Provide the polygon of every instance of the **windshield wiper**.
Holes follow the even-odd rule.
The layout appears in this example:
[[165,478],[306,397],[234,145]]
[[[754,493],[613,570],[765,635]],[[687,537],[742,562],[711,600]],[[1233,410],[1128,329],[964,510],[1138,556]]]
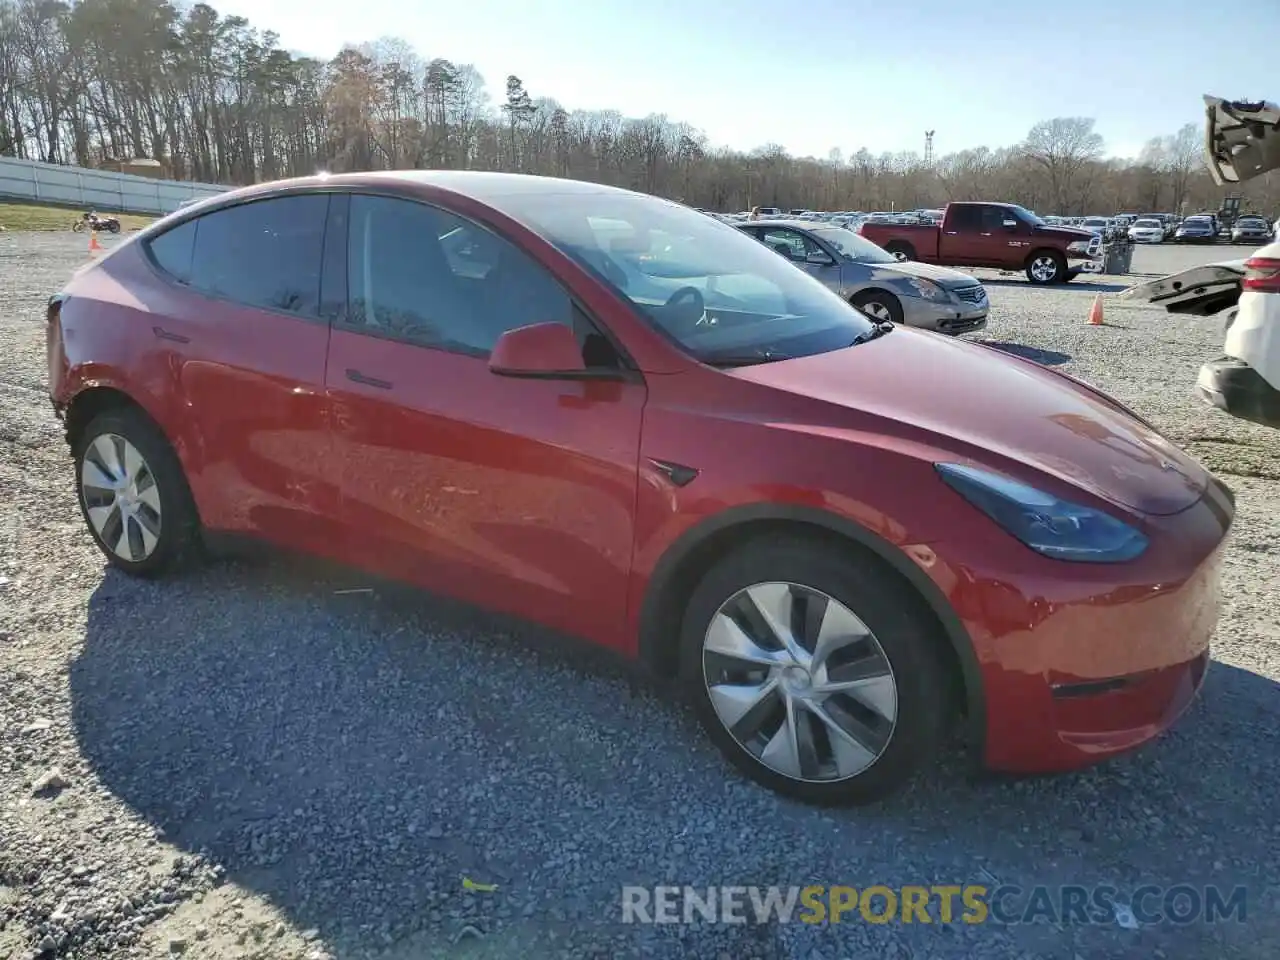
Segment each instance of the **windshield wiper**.
[[892,322],[885,321],[878,323],[869,330],[855,337],[849,346],[854,346],[871,341],[888,333],[894,329],[894,325]]
[[730,354],[714,356],[704,358],[704,362],[715,367],[737,367],[754,365],[789,359],[791,355],[763,349],[755,353],[738,355]]

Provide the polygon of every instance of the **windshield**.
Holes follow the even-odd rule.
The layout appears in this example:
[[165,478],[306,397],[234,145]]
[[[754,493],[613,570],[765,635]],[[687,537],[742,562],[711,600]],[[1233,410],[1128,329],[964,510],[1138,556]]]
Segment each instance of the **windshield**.
[[1033,225],[1037,225],[1042,226],[1047,224],[1038,216],[1025,208],[1017,205],[1009,205],[1009,207],[1015,214],[1017,218]]
[[1161,228],[1161,223],[1153,219],[1141,219],[1135,222],[1134,226],[1141,228]]
[[853,232],[840,228],[816,228],[811,230],[813,235],[833,247],[844,257],[855,262],[867,264],[894,264],[898,262],[894,256],[876,244]]
[[1237,224],[1241,226],[1265,226],[1267,222],[1259,217],[1249,216],[1247,217],[1241,217],[1237,220]]
[[581,194],[525,194],[503,198],[502,207],[624,296],[654,328],[695,358],[708,362],[765,360],[815,354],[850,346],[856,338],[873,332],[876,325],[823,284],[735,226],[708,218],[682,206],[650,196],[603,193]]

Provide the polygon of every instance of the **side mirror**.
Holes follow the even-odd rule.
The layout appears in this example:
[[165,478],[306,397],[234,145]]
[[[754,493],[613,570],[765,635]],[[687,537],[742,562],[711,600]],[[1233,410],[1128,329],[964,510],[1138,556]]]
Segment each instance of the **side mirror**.
[[489,368],[495,374],[513,377],[540,378],[574,377],[585,372],[586,368],[581,349],[573,332],[567,325],[557,322],[542,322],[510,330],[500,336],[490,355]]
[[815,251],[809,253],[805,259],[805,263],[817,265],[832,265],[834,261],[825,253],[819,251]]
[[1007,230],[1016,230],[1020,222],[1014,219],[1005,219],[1003,222],[1003,227]]

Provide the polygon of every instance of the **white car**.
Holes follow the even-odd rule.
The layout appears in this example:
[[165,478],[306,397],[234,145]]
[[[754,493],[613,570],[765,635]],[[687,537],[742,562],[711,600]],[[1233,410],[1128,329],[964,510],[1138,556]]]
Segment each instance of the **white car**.
[[1154,219],[1147,218],[1136,220],[1127,232],[1130,240],[1136,243],[1158,243],[1163,242],[1165,235],[1165,226],[1159,221]]
[[[1122,297],[1164,306],[1169,312],[1205,316],[1236,308],[1227,316],[1223,357],[1202,365],[1196,387],[1203,399],[1234,416],[1280,429],[1280,242],[1272,242],[1245,259],[1206,265],[1131,288]],[[1206,152],[1210,173],[1216,184],[1225,187],[1244,182],[1280,167],[1280,106],[1269,102],[1239,102],[1206,96]]]

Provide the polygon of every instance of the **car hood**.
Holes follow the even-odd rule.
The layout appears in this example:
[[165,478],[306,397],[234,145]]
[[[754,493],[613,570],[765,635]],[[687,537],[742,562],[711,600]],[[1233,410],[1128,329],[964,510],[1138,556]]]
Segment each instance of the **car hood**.
[[1204,316],[1216,314],[1235,305],[1239,300],[1242,280],[1245,272],[1244,259],[1198,266],[1182,272],[1130,287],[1120,295],[1120,299],[1161,306],[1171,313]]
[[979,285],[980,281],[968,274],[944,267],[912,261],[903,261],[892,264],[869,264],[875,272],[891,275],[899,275],[927,279],[946,289],[955,289]]
[[1081,383],[994,348],[901,327],[871,342],[835,352],[735,369],[730,375],[949,438],[1048,475],[1118,505],[1152,516],[1176,514],[1197,502],[1207,485],[1207,473],[1196,461],[1116,404]]
[[1059,226],[1044,226],[1036,228],[1035,232],[1037,236],[1057,237],[1069,243],[1079,240],[1090,240],[1099,233],[1090,228],[1082,228]]
[[1246,182],[1280,166],[1280,106],[1269,102],[1230,101],[1206,95],[1205,154],[1211,176],[1219,187]]

